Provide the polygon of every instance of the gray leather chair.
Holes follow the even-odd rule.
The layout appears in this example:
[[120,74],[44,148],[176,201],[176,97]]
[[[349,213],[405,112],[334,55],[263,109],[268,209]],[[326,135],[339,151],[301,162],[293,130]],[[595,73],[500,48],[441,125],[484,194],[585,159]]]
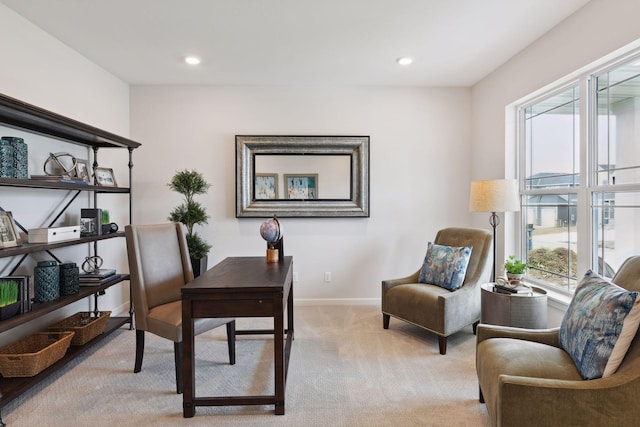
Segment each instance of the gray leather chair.
[[[134,372],[140,372],[142,364],[144,348],[144,332],[149,332],[174,342],[176,385],[177,393],[182,393],[183,384],[182,377],[182,311],[181,288],[194,279],[187,247],[184,225],[180,223],[169,223],[154,225],[129,225],[125,227],[130,273],[130,281],[133,299],[136,333],[136,356]],[[235,364],[235,319],[196,319],[194,327],[196,335],[226,324],[229,358],[231,364]]]
[[415,325],[437,334],[439,339],[439,351],[442,355],[446,354],[447,337],[472,323],[474,330],[480,319],[481,300],[480,296],[481,284],[490,281],[492,246],[492,235],[489,231],[481,229],[452,227],[443,229],[438,232],[434,241],[435,244],[456,247],[473,246],[463,285],[457,290],[452,292],[439,286],[418,282],[420,270],[410,276],[398,279],[382,281],[382,308],[384,329],[388,329],[391,316]]
[[[480,402],[486,402],[492,426],[636,426],[640,419],[640,407],[637,403],[640,395],[640,334],[636,334],[619,368],[609,377],[587,380],[583,379],[570,355],[559,346],[559,328],[537,330],[480,324],[477,333],[476,366],[480,390]],[[613,283],[630,291],[640,291],[640,255],[626,260],[612,279]]]

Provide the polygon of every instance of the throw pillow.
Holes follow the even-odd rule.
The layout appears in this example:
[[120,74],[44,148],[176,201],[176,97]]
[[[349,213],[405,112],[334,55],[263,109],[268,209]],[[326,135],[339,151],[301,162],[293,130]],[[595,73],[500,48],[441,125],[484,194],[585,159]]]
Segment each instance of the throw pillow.
[[453,247],[434,244],[429,241],[427,251],[419,277],[419,282],[436,285],[452,291],[456,290],[462,286],[472,250],[472,246],[464,247]]
[[623,359],[637,331],[640,320],[640,299],[636,291],[628,291],[614,284],[592,271],[587,272],[577,288],[563,319],[559,333],[560,346],[570,355],[584,379],[592,379],[609,376],[616,371]]

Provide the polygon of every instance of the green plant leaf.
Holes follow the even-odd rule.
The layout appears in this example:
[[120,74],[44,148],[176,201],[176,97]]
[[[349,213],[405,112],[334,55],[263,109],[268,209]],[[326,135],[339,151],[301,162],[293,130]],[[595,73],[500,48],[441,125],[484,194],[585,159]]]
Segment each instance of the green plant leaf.
[[212,246],[194,232],[194,226],[197,225],[207,224],[209,216],[206,212],[206,210],[200,203],[193,200],[193,195],[205,194],[211,186],[204,178],[202,174],[194,170],[183,170],[176,173],[168,185],[171,189],[185,196],[184,202],[170,212],[168,220],[174,222],[182,222],[187,228],[187,241],[190,257],[196,259],[206,256]]

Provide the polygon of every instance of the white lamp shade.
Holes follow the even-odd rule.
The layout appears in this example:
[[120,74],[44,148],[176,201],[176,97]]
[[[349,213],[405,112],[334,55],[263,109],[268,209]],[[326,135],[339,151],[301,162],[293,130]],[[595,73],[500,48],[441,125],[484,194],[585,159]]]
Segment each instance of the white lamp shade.
[[500,212],[519,211],[520,205],[518,197],[518,182],[514,179],[500,179],[498,180],[490,180],[474,181],[471,183],[470,200],[470,211],[475,212]]

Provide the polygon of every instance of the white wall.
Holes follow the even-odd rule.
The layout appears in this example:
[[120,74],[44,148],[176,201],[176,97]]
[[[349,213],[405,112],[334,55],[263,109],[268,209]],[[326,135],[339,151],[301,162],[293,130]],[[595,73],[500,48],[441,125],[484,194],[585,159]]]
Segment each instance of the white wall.
[[[471,133],[471,179],[488,179],[514,176],[515,147],[513,141],[515,126],[512,115],[505,116],[505,108],[517,100],[562,78],[630,43],[635,43],[640,37],[640,27],[637,20],[640,15],[640,2],[633,0],[593,0],[584,7],[485,78],[472,88]],[[513,253],[513,214],[509,215],[505,228],[500,229],[501,241],[505,243],[507,253]],[[550,322],[555,325],[561,317],[551,306]],[[497,259],[504,259],[503,245],[499,243]],[[507,231],[506,240],[502,235],[503,230]],[[476,224],[483,224],[475,217]]]
[[[199,199],[208,209],[211,219],[200,231],[213,246],[209,261],[210,267],[227,256],[264,256],[266,244],[259,235],[260,219],[235,219],[235,135],[370,135],[371,218],[362,219],[281,219],[285,230],[285,255],[294,255],[294,269],[299,275],[295,296],[300,299],[380,299],[380,280],[412,274],[420,267],[428,242],[441,227],[469,225],[470,219],[468,209],[469,173],[469,89],[436,88],[182,87],[151,87],[131,87],[131,136],[143,144],[134,157],[134,180],[135,192],[134,223],[165,222],[170,209],[180,203],[180,195],[171,192],[166,185],[177,170],[188,168],[199,170],[212,185],[208,194]],[[325,271],[332,272],[332,283],[323,283]]]
[[[0,20],[3,32],[0,38],[0,51],[2,55],[2,65],[0,69],[0,92],[4,94],[126,137],[129,132],[129,86],[89,61],[4,6],[0,4]],[[24,190],[17,192],[10,188],[0,187],[0,206],[7,210],[12,210],[16,218],[29,228],[40,225],[47,217],[46,211],[51,206],[55,206],[61,196],[59,192],[28,191]],[[1,135],[22,136],[29,145],[30,173],[38,173],[43,159],[49,151],[72,151],[79,156],[84,152],[61,144],[51,145],[45,138],[0,126]],[[17,329],[0,335],[0,345],[14,341],[17,336],[41,327],[69,314],[89,308],[89,301],[85,300]],[[111,264],[123,270],[126,265],[126,255],[124,239],[114,239],[119,241],[105,244],[105,259]],[[128,284],[123,284],[101,298],[101,309],[110,310],[121,306],[128,298]],[[86,254],[86,248],[76,248],[56,251],[64,260],[81,262]],[[15,274],[32,274],[31,267],[36,260],[48,258],[42,254],[35,254]],[[0,261],[0,275],[8,274],[7,258]],[[109,154],[101,156],[108,162],[119,159],[118,155]],[[79,208],[72,207],[71,214],[76,210],[79,218]],[[123,163],[119,163],[126,167],[126,155]],[[74,221],[70,216],[66,221]]]

